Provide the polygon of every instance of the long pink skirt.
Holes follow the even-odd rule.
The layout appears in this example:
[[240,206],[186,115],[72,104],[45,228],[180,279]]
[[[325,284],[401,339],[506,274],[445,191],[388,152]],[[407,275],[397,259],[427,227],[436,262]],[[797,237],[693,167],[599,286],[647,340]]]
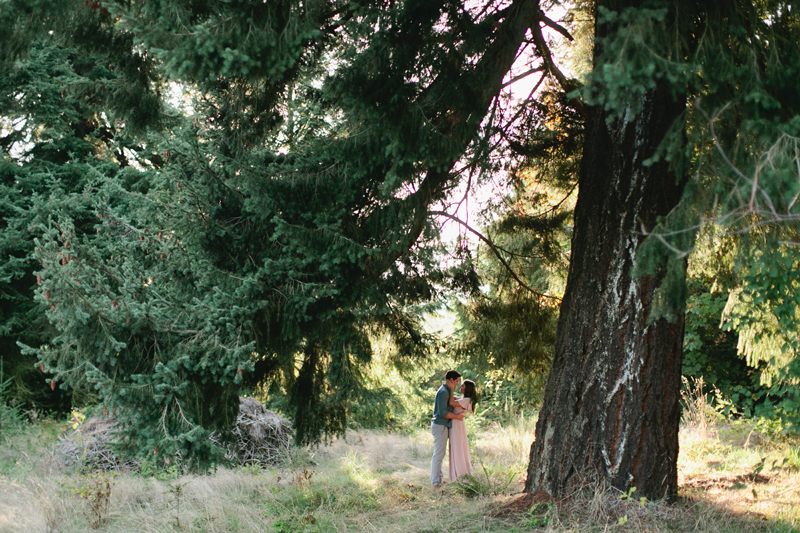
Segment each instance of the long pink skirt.
[[[471,475],[473,471],[472,467],[467,433],[464,421],[454,419],[450,430],[449,443],[449,477],[451,483],[458,481],[458,478],[466,474]],[[468,405],[469,400],[467,397],[465,400]],[[467,411],[472,411],[468,407]]]

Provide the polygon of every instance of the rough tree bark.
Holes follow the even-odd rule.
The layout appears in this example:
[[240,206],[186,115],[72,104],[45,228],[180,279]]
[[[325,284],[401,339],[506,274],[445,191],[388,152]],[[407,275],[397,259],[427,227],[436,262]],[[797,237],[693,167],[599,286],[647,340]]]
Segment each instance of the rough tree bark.
[[589,110],[576,209],[569,275],[559,319],[554,359],[530,455],[526,491],[542,490],[555,498],[583,483],[602,481],[624,491],[635,485],[638,494],[650,498],[663,498],[677,492],[678,423],[683,329],[683,318],[672,324],[663,319],[650,323],[648,318],[663,272],[635,279],[633,271],[642,240],[641,227],[653,228],[658,217],[665,215],[679,202],[684,182],[676,178],[666,162],[646,165],[672,123],[682,113],[685,103],[673,97],[666,84],[660,84],[641,98],[641,112],[607,122],[607,115],[600,107]]

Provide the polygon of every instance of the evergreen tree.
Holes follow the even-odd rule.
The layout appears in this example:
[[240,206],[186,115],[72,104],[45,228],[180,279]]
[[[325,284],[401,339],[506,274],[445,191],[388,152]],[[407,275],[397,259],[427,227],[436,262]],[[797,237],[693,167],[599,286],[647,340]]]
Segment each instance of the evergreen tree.
[[168,131],[154,130],[141,141],[161,157],[142,154],[125,171],[100,173],[91,184],[91,212],[98,222],[88,231],[72,213],[57,212],[43,223],[35,254],[42,283],[37,298],[57,333],[49,344],[26,349],[70,387],[94,387],[103,407],[123,420],[122,444],[141,455],[169,461],[177,454],[198,467],[221,457],[207,437],[232,425],[239,393],[263,383],[280,383],[289,393],[298,442],[309,442],[344,431],[349,405],[365,395],[358,370],[370,358],[369,333],[376,328],[389,332],[410,356],[425,348],[425,338],[407,308],[435,297],[441,285],[464,283],[463,269],[437,267],[438,240],[431,206],[444,203],[458,175],[454,165],[482,143],[473,144],[525,37],[528,21],[540,16],[536,2],[522,0],[504,8],[490,6],[465,8],[460,2],[348,2],[188,3],[176,1],[92,5],[105,31],[138,38],[132,55],[155,59],[162,73],[196,98],[182,117],[174,109]]
[[[85,189],[97,175],[111,174],[128,164],[126,153],[137,149],[126,132],[153,120],[150,112],[158,108],[159,103],[149,84],[151,70],[147,61],[130,54],[131,40],[111,35],[100,26],[97,11],[86,9],[69,10],[66,5],[27,4],[25,14],[18,14],[8,4],[0,11],[3,21],[2,53],[0,57],[0,113],[2,124],[0,175],[0,281],[0,353],[14,379],[11,396],[35,410],[64,410],[70,407],[70,396],[47,385],[52,375],[44,368],[44,377],[35,359],[21,355],[17,342],[35,345],[48,343],[55,332],[33,300],[37,279],[33,273],[39,268],[34,255],[34,238],[40,225],[55,213],[61,212],[76,219],[78,225],[87,230],[91,228],[88,210],[91,203]],[[63,35],[41,34],[40,10],[47,10],[52,18],[73,29],[66,40]],[[90,34],[98,50],[87,50],[84,46]],[[117,126],[122,121],[129,123],[127,129]]]

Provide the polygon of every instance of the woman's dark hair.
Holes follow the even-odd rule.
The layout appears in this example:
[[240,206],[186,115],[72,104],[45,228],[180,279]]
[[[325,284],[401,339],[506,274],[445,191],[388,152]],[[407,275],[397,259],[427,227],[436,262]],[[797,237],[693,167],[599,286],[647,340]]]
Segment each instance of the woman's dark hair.
[[464,390],[464,397],[470,398],[472,405],[473,412],[475,409],[475,407],[478,402],[478,396],[475,384],[472,380],[465,379],[463,382]]

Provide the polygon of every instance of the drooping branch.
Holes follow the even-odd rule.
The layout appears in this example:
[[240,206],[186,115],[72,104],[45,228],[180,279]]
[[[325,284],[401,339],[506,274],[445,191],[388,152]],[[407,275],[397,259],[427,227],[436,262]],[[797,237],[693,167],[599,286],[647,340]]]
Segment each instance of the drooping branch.
[[561,301],[561,299],[555,296],[545,294],[532,288],[520,278],[500,252],[504,252],[513,255],[513,253],[498,246],[490,239],[457,217],[446,212],[437,211],[428,213],[431,215],[441,216],[456,222],[473,234],[486,244],[498,259],[509,274],[521,287],[534,294],[542,298],[550,299],[556,301]]

